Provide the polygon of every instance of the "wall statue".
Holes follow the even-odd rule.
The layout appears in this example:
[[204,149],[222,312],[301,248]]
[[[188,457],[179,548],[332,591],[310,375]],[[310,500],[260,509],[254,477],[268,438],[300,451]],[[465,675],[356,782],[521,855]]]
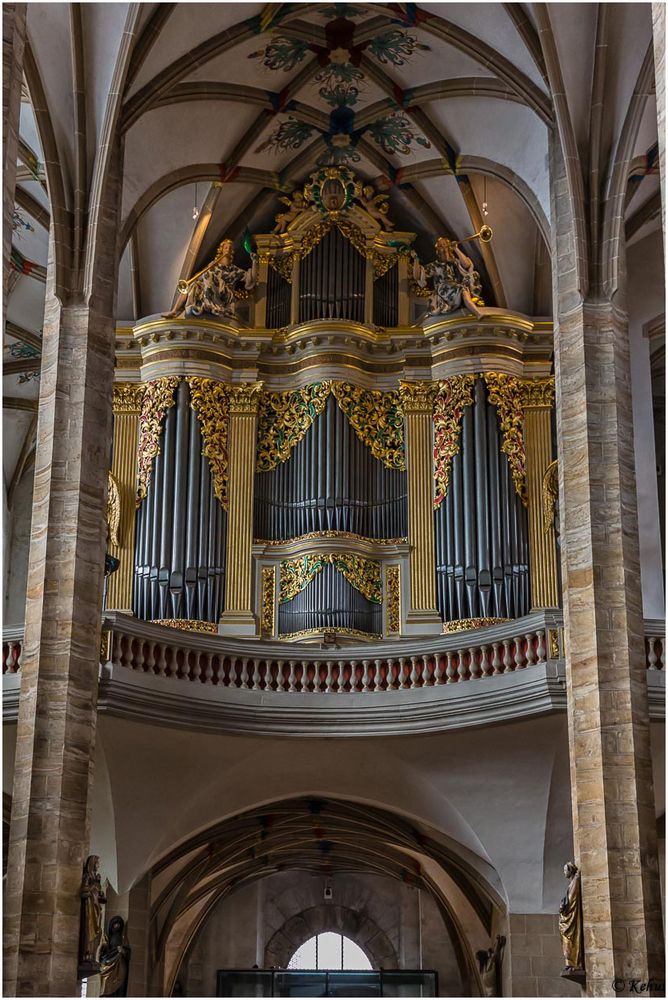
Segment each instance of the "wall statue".
[[585,976],[581,884],[579,868],[572,862],[568,862],[564,867],[564,876],[569,880],[566,894],[561,902],[559,910],[559,926],[565,962],[565,967],[561,975],[565,978],[573,979],[581,983]]
[[131,951],[125,936],[125,921],[119,916],[114,916],[109,921],[106,935],[102,941],[99,958],[102,997],[127,997],[127,986]]
[[420,287],[426,287],[429,278],[432,283],[427,316],[444,315],[465,308],[479,319],[482,314],[478,306],[485,306],[480,294],[482,289],[478,272],[474,270],[473,262],[461,249],[456,241],[441,237],[435,243],[437,258],[434,262],[423,266],[414,251],[412,254],[414,279]]
[[78,972],[79,978],[86,978],[99,972],[99,964],[97,960],[97,954],[102,934],[102,906],[107,900],[102,890],[98,855],[90,855],[84,865],[80,893],[81,903],[80,916],[79,967]]
[[213,260],[197,274],[188,280],[179,282],[178,289],[180,293],[186,295],[185,303],[169,313],[163,314],[164,318],[171,319],[183,312],[186,317],[197,317],[205,314],[230,318],[235,317],[235,299],[241,291],[253,289],[257,282],[257,258],[255,254],[251,254],[252,267],[246,271],[235,265],[233,259],[233,241],[228,239],[220,243]]
[[289,197],[281,196],[278,200],[287,206],[287,211],[276,215],[276,223],[273,232],[279,234],[285,233],[291,223],[309,207],[301,190],[295,190]]
[[484,950],[476,951],[476,957],[479,967],[484,997],[502,997],[501,983],[502,985],[501,972],[502,955],[506,940],[505,936],[497,935],[494,946]]

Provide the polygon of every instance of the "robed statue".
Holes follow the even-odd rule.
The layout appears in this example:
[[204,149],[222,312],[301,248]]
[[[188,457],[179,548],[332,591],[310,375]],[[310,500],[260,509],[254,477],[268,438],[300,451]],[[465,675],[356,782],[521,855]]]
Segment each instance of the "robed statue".
[[567,891],[561,902],[559,912],[559,926],[565,963],[565,967],[561,975],[579,981],[583,980],[585,975],[584,958],[582,903],[580,873],[578,868],[572,861],[564,865],[564,875],[568,880],[568,886]]
[[196,317],[207,315],[229,318],[235,318],[235,300],[241,291],[253,289],[257,282],[257,258],[255,254],[251,254],[252,267],[246,271],[234,264],[232,240],[226,239],[219,245],[214,258],[208,265],[191,278],[179,282],[178,290],[186,300],[171,312],[163,314],[165,318],[171,319],[183,312],[186,317]]
[[79,962],[78,978],[86,978],[99,972],[97,954],[102,934],[102,906],[107,900],[102,890],[98,855],[90,855],[85,862],[80,891],[81,904],[80,913]]
[[435,243],[436,260],[426,265],[422,265],[413,251],[413,278],[420,287],[425,288],[431,280],[428,317],[444,315],[465,308],[479,319],[482,314],[479,307],[484,305],[481,295],[482,288],[478,272],[474,268],[473,262],[463,251],[457,241],[441,237]]
[[503,936],[497,935],[494,946],[487,949],[476,951],[476,957],[478,962],[482,986],[482,995],[486,997],[498,997],[502,996],[501,983],[501,969],[502,953],[507,939]]
[[125,936],[125,921],[119,916],[114,916],[110,920],[100,948],[99,959],[102,997],[127,997],[127,988],[130,956],[131,951]]

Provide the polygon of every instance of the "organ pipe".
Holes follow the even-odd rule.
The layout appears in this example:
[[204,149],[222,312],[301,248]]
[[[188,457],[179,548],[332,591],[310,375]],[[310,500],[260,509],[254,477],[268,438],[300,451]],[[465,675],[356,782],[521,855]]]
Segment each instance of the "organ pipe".
[[182,381],[177,390],[176,405],[168,410],[147,496],[137,512],[133,609],[136,616],[147,620],[164,619],[186,619],[218,622],[222,609],[222,587],[225,569],[226,514],[214,495],[208,463],[202,456],[202,440],[197,418],[190,408],[190,391],[186,381]]
[[293,450],[289,459],[269,472],[255,473],[254,537],[270,540],[286,540],[313,532],[334,530],[353,533],[372,538],[401,538],[407,534],[407,480],[405,472],[386,468],[359,439],[333,397],[329,397],[324,410]]
[[382,634],[382,606],[369,601],[331,564],[325,566],[304,589],[290,601],[279,605],[279,634],[284,635],[309,629],[351,629],[376,635]]
[[461,451],[453,458],[450,488],[447,496],[435,514],[437,577],[437,601],[440,614],[445,622],[478,617],[516,618],[528,614],[530,605],[528,557],[528,532],[527,513],[516,492],[508,462],[501,450],[501,439],[496,410],[488,401],[484,381],[477,379],[474,405],[465,408],[462,423]]
[[389,268],[386,272],[373,283],[373,324],[384,327],[394,327],[398,324],[399,290],[398,268],[396,265]]
[[366,278],[366,260],[341,233],[335,225],[330,229],[319,243],[301,260],[299,272],[299,322],[320,319],[346,319],[362,323],[364,319],[365,284]]

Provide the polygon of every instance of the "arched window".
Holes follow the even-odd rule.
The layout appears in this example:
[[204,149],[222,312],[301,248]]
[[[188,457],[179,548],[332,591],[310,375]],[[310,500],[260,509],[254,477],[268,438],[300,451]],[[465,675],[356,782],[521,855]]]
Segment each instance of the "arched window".
[[312,937],[299,947],[292,957],[288,965],[288,970],[372,970],[371,963],[360,947],[347,937],[333,932],[325,932]]

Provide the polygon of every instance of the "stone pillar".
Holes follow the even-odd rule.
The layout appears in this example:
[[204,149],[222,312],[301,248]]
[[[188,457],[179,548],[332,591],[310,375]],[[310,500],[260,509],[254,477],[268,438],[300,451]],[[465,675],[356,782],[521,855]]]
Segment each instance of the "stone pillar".
[[225,610],[222,615],[219,630],[221,634],[251,637],[257,636],[257,622],[253,607],[252,572],[252,525],[258,405],[263,382],[230,386],[230,422],[228,436],[229,468],[229,499],[227,539],[225,595]]
[[106,523],[105,508],[111,421],[111,391],[114,351],[114,320],[83,304],[61,305],[53,290],[53,270],[50,266],[45,312],[30,554],[7,882],[5,894],[5,995],[77,995],[77,959],[79,928],[79,890],[89,837],[88,797],[93,768]]
[[11,268],[10,262],[13,228],[12,222],[15,199],[16,177],[21,99],[26,22],[26,3],[5,3],[2,8],[3,28],[3,234],[3,331],[5,323]]
[[410,549],[410,603],[403,631],[407,634],[440,634],[442,625],[436,602],[435,557],[435,536],[433,506],[433,402],[435,387],[431,382],[413,382],[401,381],[399,390],[405,418],[406,457],[408,480],[408,538]]
[[655,85],[658,133],[662,218],[662,228],[665,248],[665,236],[666,228],[665,215],[666,209],[665,200],[666,196],[665,177],[665,104],[666,100],[665,79],[665,21],[666,17],[665,2],[652,2],[653,42],[655,74]]
[[625,314],[608,300],[584,301],[580,292],[570,195],[560,152],[554,148],[552,168],[552,196],[555,326],[555,360],[559,457],[561,544],[575,858],[582,872],[585,959],[588,996],[611,996],[613,980],[661,980],[664,974],[662,928],[642,616],[635,487],[628,334]]
[[150,912],[150,875],[147,874],[133,886],[129,893],[127,924],[127,935],[129,944],[132,950],[130,964],[128,982],[128,996],[135,997],[147,996],[149,972],[149,934]]
[[531,592],[531,609],[559,607],[559,598],[557,580],[556,543],[554,528],[550,527],[547,531],[543,514],[543,481],[545,473],[552,460],[551,412],[554,401],[554,380],[550,378],[526,380],[523,384],[524,434],[526,456]]
[[120,523],[118,531],[118,546],[110,541],[108,547],[110,554],[119,559],[119,569],[109,577],[106,602],[106,607],[131,613],[134,570],[136,470],[139,420],[144,389],[144,385],[129,383],[116,383],[113,388],[114,440],[111,472],[118,488],[120,504]]

